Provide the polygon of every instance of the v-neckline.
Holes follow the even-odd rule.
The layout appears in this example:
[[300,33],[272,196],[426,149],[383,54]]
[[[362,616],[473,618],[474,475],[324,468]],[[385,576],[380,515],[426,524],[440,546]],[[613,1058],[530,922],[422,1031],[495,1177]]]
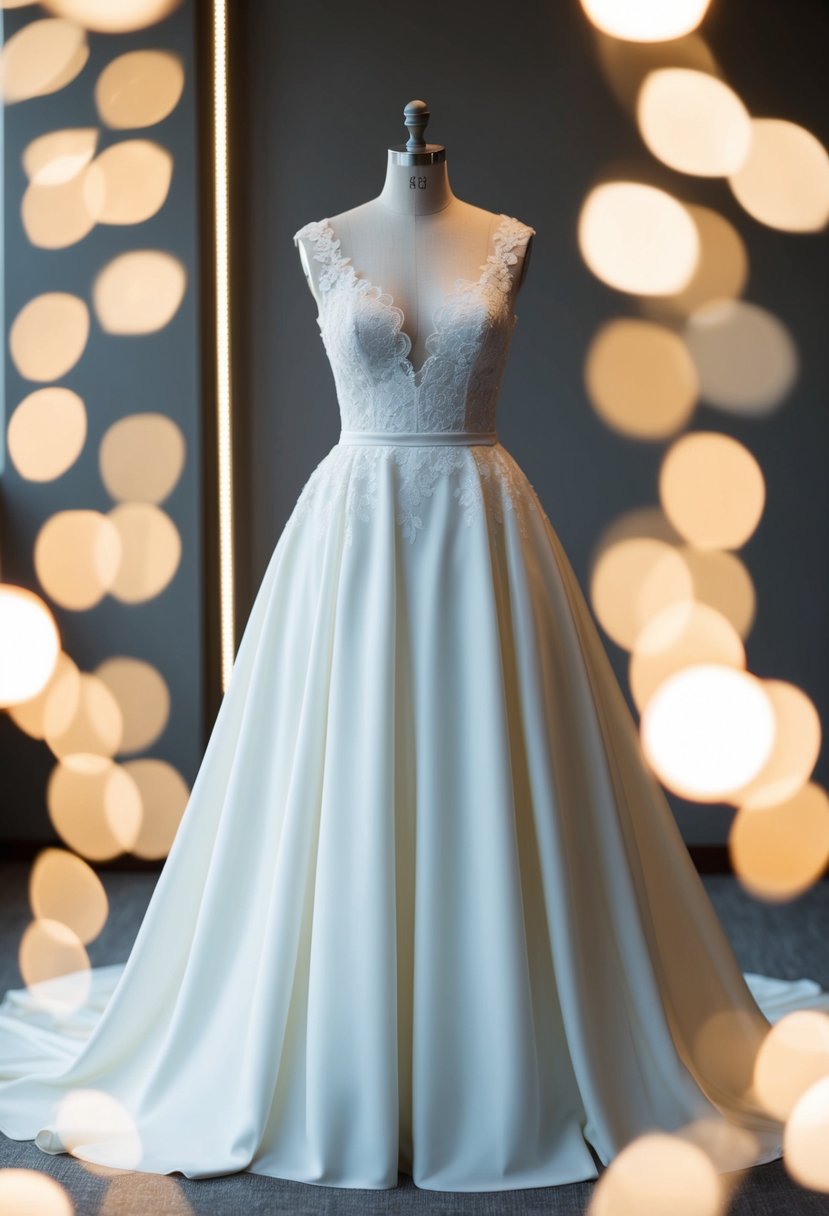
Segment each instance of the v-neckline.
[[338,269],[347,268],[353,281],[365,284],[365,289],[378,292],[378,302],[397,317],[397,334],[404,339],[406,350],[400,358],[400,362],[415,389],[419,389],[423,384],[426,372],[441,352],[430,352],[429,347],[441,333],[439,321],[441,314],[451,300],[463,291],[481,287],[487,274],[496,261],[496,237],[510,217],[499,212],[498,221],[489,232],[487,257],[480,267],[478,279],[470,279],[460,276],[443,294],[442,298],[432,313],[430,330],[423,345],[427,355],[419,368],[415,369],[411,360],[412,342],[410,335],[404,328],[406,317],[402,309],[395,303],[394,296],[354,267],[351,256],[343,256],[341,241],[330,219],[326,217],[322,222],[323,226],[327,226],[338,251]]

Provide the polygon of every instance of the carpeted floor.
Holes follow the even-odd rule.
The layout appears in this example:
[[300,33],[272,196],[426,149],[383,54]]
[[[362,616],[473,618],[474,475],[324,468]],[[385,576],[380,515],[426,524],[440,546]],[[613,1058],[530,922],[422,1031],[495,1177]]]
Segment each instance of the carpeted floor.
[[[213,1179],[188,1180],[179,1175],[158,1175],[93,1168],[66,1155],[52,1156],[40,1152],[31,1142],[16,1142],[0,1136],[0,1166],[37,1169],[54,1177],[70,1193],[77,1216],[189,1216],[193,1213],[215,1216],[316,1216],[426,1213],[436,1216],[473,1213],[482,1216],[576,1216],[586,1211],[593,1184],[471,1194],[426,1191],[415,1187],[410,1177],[401,1173],[397,1190],[359,1191],[301,1184],[242,1172]],[[715,875],[704,880],[743,969],[791,979],[807,976],[829,989],[829,882],[823,882],[794,904],[777,907],[761,904],[744,893],[732,877]],[[779,1161],[748,1171],[737,1183],[728,1216],[829,1216],[829,1197],[796,1187]],[[93,965],[119,961],[127,956],[155,882],[154,874],[106,871],[101,873],[110,901],[110,916],[103,934],[88,948]],[[18,942],[29,917],[27,894],[28,863],[0,865],[0,990],[21,985],[16,959]]]

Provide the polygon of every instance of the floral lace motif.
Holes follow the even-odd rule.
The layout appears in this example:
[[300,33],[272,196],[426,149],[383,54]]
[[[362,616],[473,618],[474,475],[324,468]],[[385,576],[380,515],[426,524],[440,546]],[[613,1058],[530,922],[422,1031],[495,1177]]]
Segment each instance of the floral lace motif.
[[[308,223],[294,235],[294,244],[307,240],[312,259],[322,267],[315,275],[321,303],[317,320],[334,377],[343,430],[355,431],[495,431],[497,401],[516,317],[512,308],[515,283],[512,268],[535,229],[503,213],[492,235],[490,251],[477,280],[457,278],[435,312],[423,365],[416,370],[410,361],[411,341],[403,329],[405,317],[391,295],[355,271],[350,257],[343,256],[340,241],[328,219]],[[397,472],[398,523],[406,540],[414,541],[424,522],[424,505],[442,476],[454,478],[453,493],[468,523],[487,505],[493,518],[503,522],[503,510],[515,511],[524,532],[526,511],[540,509],[535,495],[518,466],[500,445],[394,445],[338,445],[320,463],[303,490],[295,511],[299,519],[312,505],[324,532],[331,508],[345,496],[347,521],[346,542],[351,543],[353,518],[369,519],[376,501],[379,461],[392,460]]]
[[[484,516],[502,527],[506,513],[513,514],[521,536],[528,537],[530,514],[547,518],[536,492],[516,461],[501,445],[365,445],[337,444],[321,459],[302,489],[290,521],[299,522],[309,516],[315,520],[318,540],[330,535],[339,514],[344,518],[344,539],[347,546],[353,544],[354,520],[370,521],[378,499],[378,485],[385,461],[394,464],[394,493],[398,508],[396,521],[405,540],[413,543],[425,523],[427,504],[441,478],[452,478],[452,497],[457,501],[467,527]],[[493,530],[495,544],[500,545],[499,527]]]

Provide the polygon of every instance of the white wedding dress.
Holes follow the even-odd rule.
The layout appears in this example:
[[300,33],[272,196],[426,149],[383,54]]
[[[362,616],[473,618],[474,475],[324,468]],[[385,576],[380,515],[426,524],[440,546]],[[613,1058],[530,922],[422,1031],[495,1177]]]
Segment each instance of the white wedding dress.
[[[637,729],[560,541],[524,473],[496,437],[496,407],[515,317],[517,255],[534,229],[504,214],[494,223],[490,255],[476,280],[457,280],[435,316],[425,364],[415,372],[401,309],[351,266],[328,219],[297,232],[311,256],[322,302],[318,322],[336,383],[343,433],[310,474],[265,571],[185,813],[126,964],[93,969],[91,990],[79,1009],[57,1018],[32,991],[13,989],[0,1007],[0,1127],[8,1136],[99,1163],[202,1178],[242,1170],[334,1187],[394,1188],[400,1168],[429,1190],[484,1191],[566,1183],[598,1176],[588,1143],[606,1164],[637,1134],[651,1129],[743,1128],[738,1151],[724,1134],[719,1169],[780,1157],[783,1128],[753,1100],[747,1067],[769,1023],[791,1008],[829,1004],[817,985],[742,974],[658,784],[642,758]],[[63,1100],[75,1090],[104,1091],[129,1114],[136,1140]]]

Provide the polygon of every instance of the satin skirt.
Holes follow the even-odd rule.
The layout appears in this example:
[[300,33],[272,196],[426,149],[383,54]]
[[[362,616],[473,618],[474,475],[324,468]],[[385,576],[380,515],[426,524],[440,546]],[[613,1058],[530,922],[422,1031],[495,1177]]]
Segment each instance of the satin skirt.
[[[312,511],[294,509],[265,570],[189,802],[126,963],[94,969],[85,1003],[64,1017],[51,1016],[36,991],[12,990],[0,1007],[0,1129],[9,1136],[97,1163],[202,1178],[241,1170],[334,1187],[392,1188],[403,1169],[425,1190],[480,1191],[546,1186],[590,1179],[640,1132],[705,1127],[748,1134],[719,1137],[718,1170],[736,1169],[782,1155],[782,1129],[752,1094],[751,1064],[772,1020],[795,1007],[829,1007],[829,997],[808,979],[791,983],[742,973],[677,828],[663,791],[642,759],[638,732],[561,542],[516,461],[499,445],[466,450],[459,466],[440,475],[418,508],[416,543],[399,528],[402,467],[383,446],[374,447],[371,507],[347,519],[356,449],[337,445],[310,479],[331,488],[323,530]],[[94,1119],[86,1124],[65,1099],[76,1090],[103,1091],[126,1110],[141,1152]],[[479,511],[462,516],[471,486],[480,485]],[[74,977],[50,981],[53,996]]]

